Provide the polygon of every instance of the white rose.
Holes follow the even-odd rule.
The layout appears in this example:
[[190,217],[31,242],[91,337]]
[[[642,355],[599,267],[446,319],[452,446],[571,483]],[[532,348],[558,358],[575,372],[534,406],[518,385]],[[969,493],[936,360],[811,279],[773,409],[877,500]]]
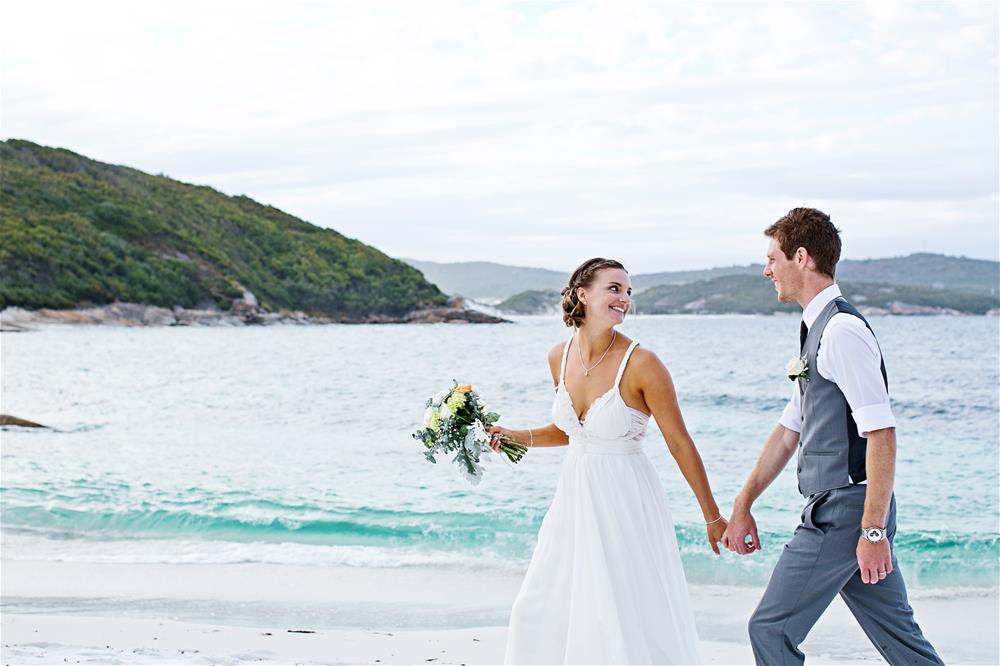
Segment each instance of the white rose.
[[805,372],[807,367],[805,362],[801,357],[796,357],[791,359],[786,366],[786,372],[789,377],[797,377],[801,375]]
[[435,410],[432,406],[427,408],[424,414],[423,419],[423,424],[425,428],[430,428],[432,424],[433,420],[433,415]]
[[439,413],[442,420],[449,418],[453,413],[447,403],[442,403],[439,408]]
[[450,392],[450,390],[443,390],[433,396],[432,401],[432,405],[439,405],[446,399]]

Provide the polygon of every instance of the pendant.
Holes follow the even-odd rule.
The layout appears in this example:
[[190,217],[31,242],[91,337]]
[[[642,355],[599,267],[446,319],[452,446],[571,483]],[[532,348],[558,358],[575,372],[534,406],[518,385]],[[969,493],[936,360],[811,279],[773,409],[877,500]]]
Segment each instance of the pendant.
[[584,374],[585,376],[589,376],[589,371],[585,371]]

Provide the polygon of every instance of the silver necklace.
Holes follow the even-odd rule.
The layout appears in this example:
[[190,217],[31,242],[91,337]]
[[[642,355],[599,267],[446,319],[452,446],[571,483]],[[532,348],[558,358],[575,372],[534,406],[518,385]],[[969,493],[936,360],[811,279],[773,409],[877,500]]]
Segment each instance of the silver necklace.
[[611,342],[599,360],[592,366],[588,368],[584,361],[582,353],[582,347],[579,343],[579,338],[578,341],[578,352],[581,363],[583,367],[585,376],[589,376],[589,372],[598,366],[604,359],[612,347],[617,335],[617,330],[614,330]]

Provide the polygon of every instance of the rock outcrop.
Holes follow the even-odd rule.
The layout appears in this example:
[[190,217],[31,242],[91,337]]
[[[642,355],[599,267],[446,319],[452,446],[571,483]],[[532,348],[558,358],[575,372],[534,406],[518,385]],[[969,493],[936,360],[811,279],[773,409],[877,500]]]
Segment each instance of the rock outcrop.
[[35,422],[4,414],[0,414],[0,426],[14,426],[34,428],[44,428],[48,429],[49,427]]
[[[131,303],[113,303],[108,305],[68,310],[43,309],[35,311],[18,308],[8,308],[0,312],[0,329],[7,331],[26,331],[37,325],[73,324],[136,327],[165,326],[234,326],[257,325],[300,325],[340,323],[336,320],[307,314],[300,311],[287,311],[271,312],[261,307],[250,292],[246,292],[243,299],[235,301],[229,310],[169,308]],[[374,315],[349,321],[352,323],[502,323],[506,320],[470,309],[461,297],[452,297],[445,306],[418,309],[401,316]]]
[[445,306],[428,308],[412,311],[403,318],[406,323],[504,323],[508,321],[470,308],[461,296],[455,296],[450,298]]

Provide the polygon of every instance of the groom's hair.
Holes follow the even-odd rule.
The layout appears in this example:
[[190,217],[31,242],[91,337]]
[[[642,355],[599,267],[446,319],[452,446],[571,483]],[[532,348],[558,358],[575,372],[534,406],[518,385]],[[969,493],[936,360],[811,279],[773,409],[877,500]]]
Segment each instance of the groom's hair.
[[569,278],[568,285],[561,290],[563,317],[564,323],[569,327],[579,328],[583,323],[585,316],[585,311],[577,296],[577,289],[581,287],[586,288],[592,284],[598,271],[608,268],[622,269],[627,271],[623,265],[615,259],[593,258],[584,262],[573,271]]
[[821,211],[811,208],[794,208],[764,231],[765,236],[776,239],[786,259],[791,259],[799,247],[805,248],[815,263],[817,271],[834,278],[842,247],[838,229],[833,224],[829,216]]

